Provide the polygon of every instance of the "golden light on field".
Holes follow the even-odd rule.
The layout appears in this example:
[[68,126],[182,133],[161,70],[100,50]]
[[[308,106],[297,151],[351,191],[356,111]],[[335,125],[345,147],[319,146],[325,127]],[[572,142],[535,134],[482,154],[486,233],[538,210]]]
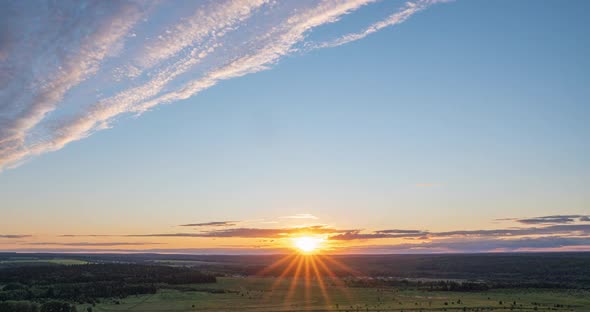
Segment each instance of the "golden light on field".
[[325,302],[329,306],[333,305],[329,293],[328,288],[335,288],[342,292],[349,299],[350,295],[347,291],[347,287],[342,277],[349,276],[362,276],[360,273],[352,269],[334,257],[321,251],[329,251],[328,246],[323,246],[329,244],[329,239],[319,234],[310,233],[306,235],[290,237],[291,247],[296,251],[280,258],[270,265],[257,273],[258,276],[275,276],[276,278],[270,289],[278,289],[283,283],[287,283],[287,292],[285,297],[280,299],[285,303],[285,309],[290,309],[294,299],[298,298],[302,299],[306,302],[310,302],[312,292],[318,288]]
[[294,245],[300,252],[308,254],[314,253],[318,251],[319,250],[324,239],[322,238],[306,236],[302,236],[302,237],[293,238],[293,243]]

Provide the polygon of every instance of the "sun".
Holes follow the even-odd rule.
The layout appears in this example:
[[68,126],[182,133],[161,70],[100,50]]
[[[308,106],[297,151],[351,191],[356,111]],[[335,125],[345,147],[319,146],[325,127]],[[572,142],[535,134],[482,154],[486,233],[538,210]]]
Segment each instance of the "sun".
[[325,240],[324,239],[315,237],[306,236],[302,236],[302,237],[293,238],[293,243],[296,248],[301,252],[307,254],[315,253],[321,247],[321,243]]

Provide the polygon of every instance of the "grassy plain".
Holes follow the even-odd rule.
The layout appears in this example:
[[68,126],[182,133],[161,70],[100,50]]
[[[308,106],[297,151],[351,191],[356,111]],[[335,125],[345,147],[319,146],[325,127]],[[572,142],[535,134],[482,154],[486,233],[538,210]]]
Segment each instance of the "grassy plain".
[[[132,296],[118,301],[105,300],[93,307],[93,311],[265,311],[448,311],[590,311],[590,292],[582,290],[504,289],[479,292],[434,292],[391,287],[383,288],[358,288],[344,287],[330,280],[321,281],[313,279],[307,282],[303,279],[286,279],[251,277],[221,277],[216,284],[190,285],[203,291],[183,291],[164,289],[153,295]],[[78,311],[86,311],[88,304],[78,306]]]

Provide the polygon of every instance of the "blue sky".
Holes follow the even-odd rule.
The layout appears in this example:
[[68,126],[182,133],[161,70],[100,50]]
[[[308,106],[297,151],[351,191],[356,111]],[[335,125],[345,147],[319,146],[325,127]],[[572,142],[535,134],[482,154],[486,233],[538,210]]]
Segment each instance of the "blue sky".
[[[58,29],[51,14],[33,5],[2,4],[20,13],[2,26],[3,34],[20,25],[33,36],[46,27],[62,41],[54,48],[45,36],[29,55],[17,52],[31,42],[12,38],[4,39],[0,56],[6,71],[0,109],[0,132],[6,140],[0,147],[3,170],[0,174],[1,234],[27,234],[35,242],[51,240],[62,234],[128,234],[178,232],[177,224],[237,219],[251,228],[285,227],[314,225],[361,230],[408,229],[427,231],[481,230],[531,226],[507,219],[557,215],[580,215],[565,224],[584,224],[583,230],[544,234],[552,237],[581,239],[584,247],[590,246],[590,229],[583,216],[590,214],[590,168],[590,110],[587,99],[590,46],[587,1],[454,1],[445,3],[386,1],[365,4],[361,1],[314,2],[284,3],[249,2],[252,12],[224,10],[233,3],[222,3],[207,2],[119,3],[93,9],[63,3],[59,9],[66,21],[91,20],[74,33]],[[25,96],[12,100],[32,85],[48,84],[63,52],[66,62],[85,75],[52,88],[64,87],[63,95],[37,120],[34,114],[24,114],[26,103],[36,103]],[[167,78],[177,62],[198,59],[191,49],[209,54],[164,85],[160,93],[144,95],[155,87],[137,92],[146,98],[127,106],[114,108],[119,114],[106,114],[121,102],[115,96],[159,77]],[[409,12],[407,19],[342,45],[330,47],[397,12]],[[214,12],[219,5],[235,26],[190,24],[193,12]],[[185,96],[178,95],[192,81],[200,81],[199,92]],[[259,64],[249,58],[241,71],[230,66],[252,55],[266,58]],[[22,132],[13,123],[20,116],[36,124]],[[88,50],[81,49],[85,32],[97,36]],[[226,32],[223,36],[199,35],[205,26]],[[169,243],[176,248],[199,247],[202,241]],[[3,249],[20,249],[20,242],[0,241]],[[294,26],[281,26],[288,16],[299,16]],[[379,246],[401,245],[407,242],[379,240]],[[281,218],[310,213],[314,219]],[[93,125],[80,131],[76,127],[91,119]],[[30,68],[32,79],[21,72],[22,67]],[[48,91],[33,89],[33,95],[47,95]],[[184,39],[192,42],[173,51]],[[207,86],[215,74],[222,78]],[[153,101],[163,94],[171,100]]]

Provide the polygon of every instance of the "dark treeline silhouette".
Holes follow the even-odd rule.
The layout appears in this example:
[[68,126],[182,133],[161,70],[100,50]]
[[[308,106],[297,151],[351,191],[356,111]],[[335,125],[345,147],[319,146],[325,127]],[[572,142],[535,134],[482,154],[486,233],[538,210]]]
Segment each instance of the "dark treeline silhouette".
[[100,298],[123,298],[130,295],[147,294],[153,294],[159,289],[171,285],[202,283],[215,283],[217,278],[213,275],[206,274],[191,268],[149,265],[127,264],[86,264],[86,265],[21,267],[0,269],[0,283],[5,285],[0,291],[0,301],[12,301],[54,299],[94,303]]
[[[477,254],[432,254],[396,255],[347,255],[329,256],[353,270],[345,270],[340,266],[328,264],[333,273],[343,278],[359,274],[363,277],[416,280],[414,279],[482,281],[490,288],[533,288],[590,289],[590,252],[567,252],[562,253],[507,253]],[[283,274],[290,263],[285,262],[271,270],[265,270],[272,264],[282,259],[285,255],[185,255],[163,254],[80,254],[73,255],[55,254],[26,254],[0,253],[0,260],[16,257],[20,259],[29,257],[38,260],[62,258],[75,259],[97,263],[107,263],[164,264],[193,267],[201,271],[212,272],[219,275],[239,275],[243,276],[258,275],[262,272],[267,276],[278,276]],[[38,265],[32,262],[27,264],[26,272]],[[0,267],[22,265],[18,264],[0,264]],[[293,275],[295,270],[292,270],[285,275]]]
[[148,294],[156,293],[159,287],[166,286],[162,284],[133,284],[117,282],[94,282],[90,283],[56,284],[44,286],[25,286],[24,284],[22,289],[14,290],[4,290],[0,291],[0,301],[15,300],[33,300],[46,298],[82,302],[94,302],[98,300],[97,298],[123,298],[131,295]]
[[106,281],[115,281],[131,283],[157,283],[180,284],[216,282],[215,277],[190,268],[155,265],[119,264],[112,263],[110,264],[98,264],[46,266],[21,267],[0,269],[0,283],[41,284],[72,283],[82,283]]
[[520,281],[466,281],[444,280],[423,280],[401,279],[381,279],[348,277],[343,279],[348,287],[387,287],[410,288],[419,290],[434,291],[457,291],[461,292],[480,291],[485,291],[490,289],[515,288],[535,288],[558,289],[572,289],[571,284],[566,282],[562,283],[556,282],[549,282],[540,280]]
[[408,289],[409,288],[418,290],[435,291],[457,291],[464,292],[489,290],[491,288],[488,283],[476,281],[456,281],[444,280],[428,281],[418,280],[396,279],[389,279],[385,280],[383,279],[361,278],[346,278],[344,281],[348,287],[367,287],[371,288],[384,287],[392,287]]
[[65,302],[54,301],[50,301],[40,304],[34,302],[24,301],[5,301],[0,303],[0,312],[77,312],[75,305]]
[[[550,253],[460,254],[414,255],[352,255],[332,256],[333,259],[343,264],[343,266],[330,266],[334,274],[343,278],[348,277],[360,277],[387,278],[400,280],[407,279],[420,279],[453,280],[484,281],[488,288],[543,288],[576,289],[590,289],[590,253],[586,252],[578,253]],[[242,260],[243,266],[240,270],[247,275],[260,271],[264,268],[255,261],[253,265],[248,268],[245,264],[247,260]],[[285,263],[270,271],[263,271],[266,276],[280,276],[290,264]],[[295,274],[293,270],[287,275]],[[344,269],[345,266],[351,270]]]

